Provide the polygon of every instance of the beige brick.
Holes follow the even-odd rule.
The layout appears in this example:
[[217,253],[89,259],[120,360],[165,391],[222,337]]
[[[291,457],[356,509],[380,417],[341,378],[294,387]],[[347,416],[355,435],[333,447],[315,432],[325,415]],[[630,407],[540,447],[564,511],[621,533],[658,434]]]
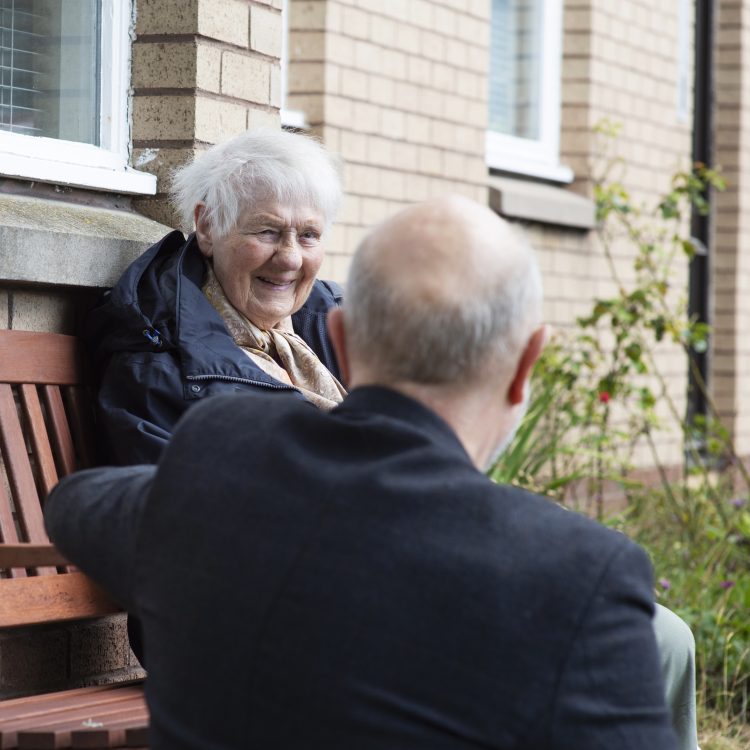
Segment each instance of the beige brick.
[[288,68],[287,77],[288,91],[296,93],[321,93],[326,92],[335,94],[339,93],[338,84],[333,81],[338,77],[338,67],[332,64],[304,62],[291,62]]
[[396,45],[401,51],[416,55],[420,54],[421,48],[420,31],[416,28],[409,25],[402,24],[397,26],[396,41]]
[[424,146],[418,146],[418,165],[419,171],[427,174],[438,175],[442,174],[443,164],[443,152],[435,148]]
[[368,158],[368,140],[367,136],[359,132],[344,130],[341,134],[341,138],[340,147],[341,155],[347,162],[365,162]]
[[407,136],[406,125],[406,116],[401,111],[390,109],[384,109],[381,113],[381,120],[382,134],[388,137],[396,139],[403,139]]
[[357,121],[363,129],[363,122],[360,118],[355,119],[355,108],[358,104],[350,99],[339,96],[325,96],[325,113],[326,124],[337,126],[343,128],[350,128],[352,123]]
[[408,58],[408,80],[413,83],[425,86],[429,86],[432,81],[432,64],[430,61],[420,57],[412,56]]
[[247,111],[247,121],[246,125],[247,129],[264,128],[276,129],[280,127],[280,116],[278,110],[266,110],[253,107],[249,107]]
[[[290,59],[297,61],[321,61],[325,59],[325,33],[318,31],[292,31],[289,35],[289,51]],[[332,46],[332,50],[338,48],[338,42]],[[351,59],[347,59],[347,64],[351,64]]]
[[370,39],[375,43],[384,47],[394,47],[396,44],[398,26],[393,20],[379,16],[370,18]]
[[369,76],[369,98],[373,103],[386,106],[394,106],[397,104],[396,91],[396,84],[393,80],[375,75]]
[[434,3],[431,3],[426,0],[410,0],[410,2],[404,4],[408,7],[408,18],[410,22],[416,26],[427,30],[433,26],[436,7]]
[[368,14],[360,10],[353,7],[343,7],[342,12],[341,31],[345,34],[349,36],[361,39],[368,39],[370,35],[370,18]]
[[368,42],[356,40],[354,44],[354,64],[358,69],[366,71],[374,71],[379,69],[384,53],[378,46]]
[[135,96],[133,100],[133,140],[138,141],[181,140],[193,140],[195,133],[195,114],[196,102],[194,96]]
[[248,26],[249,8],[245,0],[199,0],[198,13],[198,31],[201,35],[245,48],[248,47]]
[[377,198],[366,198],[362,200],[362,206],[361,221],[363,225],[370,226],[382,221],[388,214],[388,205],[387,201]]
[[418,143],[429,144],[431,141],[431,121],[429,118],[413,114],[408,114],[405,116],[406,122],[406,135],[409,140]]
[[352,118],[346,126],[350,128],[353,122],[360,131],[368,133],[380,133],[380,117],[381,109],[374,105],[364,101],[353,101]]
[[288,95],[285,105],[287,108],[304,112],[308,124],[313,125],[321,123],[323,120],[324,98],[317,95],[305,95],[295,94],[293,95]]
[[197,44],[196,55],[196,79],[195,84],[198,89],[218,94],[221,90],[221,62],[222,50],[213,44],[201,41]]
[[158,181],[157,192],[166,192],[169,187],[171,175],[176,168],[192,160],[199,151],[194,148],[177,149],[173,148],[138,148],[133,150],[132,161],[134,168],[156,175]]
[[241,104],[199,96],[195,102],[195,139],[212,144],[223,142],[247,129],[247,107]]
[[222,56],[221,87],[222,93],[242,100],[266,104],[270,103],[270,76],[272,67],[268,61],[245,54],[225,51]]
[[258,6],[250,6],[250,49],[275,58],[281,58],[282,34],[281,13]]
[[136,19],[136,35],[157,34],[185,34],[196,33],[198,29],[198,8],[199,0],[138,0]]
[[318,30],[322,31],[326,29],[326,6],[329,5],[328,0],[309,0],[305,1],[297,0],[292,0],[289,5],[290,9],[289,22],[289,28],[296,30],[307,30],[311,31]]
[[340,70],[339,90],[342,95],[354,99],[368,99],[369,81],[369,76],[365,73],[361,71],[352,69],[344,69]]
[[282,106],[281,75],[281,70],[279,64],[274,64],[270,69],[270,104],[272,107],[279,108]]
[[132,70],[132,85],[136,88],[152,87],[169,88],[187,88],[194,87],[196,78],[196,48],[194,42],[182,42],[180,43],[137,43],[133,45]]

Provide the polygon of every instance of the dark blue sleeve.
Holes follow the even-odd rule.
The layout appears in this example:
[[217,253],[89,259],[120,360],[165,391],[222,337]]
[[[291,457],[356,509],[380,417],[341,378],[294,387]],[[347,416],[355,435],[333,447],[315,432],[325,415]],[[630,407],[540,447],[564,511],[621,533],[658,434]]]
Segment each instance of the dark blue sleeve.
[[670,722],[652,622],[653,604],[650,562],[641,548],[624,539],[604,569],[589,605],[582,618],[559,683],[547,739],[550,747],[562,750],[677,750],[678,744]]
[[108,462],[124,465],[156,463],[172,434],[174,426],[187,407],[182,391],[182,383],[177,365],[170,354],[123,353],[112,356],[103,375],[97,396],[97,415],[99,431],[106,441]]
[[133,588],[135,569],[135,549],[140,519],[156,470],[155,466],[134,466],[130,467],[93,469],[75,473],[63,479],[52,491],[45,505],[45,524],[50,538],[63,555],[99,584],[109,595],[131,613],[136,609]]

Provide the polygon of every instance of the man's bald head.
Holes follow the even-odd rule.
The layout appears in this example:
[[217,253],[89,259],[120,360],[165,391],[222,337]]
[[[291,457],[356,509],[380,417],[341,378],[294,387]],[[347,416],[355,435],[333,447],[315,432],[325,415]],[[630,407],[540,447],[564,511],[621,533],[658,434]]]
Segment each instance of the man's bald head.
[[383,383],[408,382],[431,385],[473,383],[489,366],[512,369],[533,330],[541,321],[541,281],[532,250],[508,224],[486,207],[456,195],[411,206],[376,227],[360,244],[350,270],[344,314],[352,362],[361,363]]

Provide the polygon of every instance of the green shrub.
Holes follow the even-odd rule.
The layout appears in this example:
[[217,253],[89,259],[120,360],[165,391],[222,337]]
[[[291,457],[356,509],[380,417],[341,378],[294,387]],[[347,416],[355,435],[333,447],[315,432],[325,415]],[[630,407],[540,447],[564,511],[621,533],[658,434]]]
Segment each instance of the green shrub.
[[[610,298],[594,300],[590,314],[579,319],[571,330],[557,334],[535,368],[530,406],[511,445],[489,473],[495,481],[516,483],[566,504],[580,506],[631,536],[649,551],[654,565],[657,598],[688,621],[696,637],[699,693],[703,707],[731,717],[747,718],[750,677],[750,479],[707,393],[710,414],[689,419],[679,412],[654,352],[665,341],[681,347],[685,353],[705,350],[710,331],[706,325],[688,318],[684,296],[669,292],[675,263],[696,253],[687,231],[689,210],[708,211],[707,191],[724,188],[720,174],[700,164],[674,176],[670,192],[650,211],[636,208],[621,182],[609,179],[620,160],[610,158],[595,185],[600,244],[618,291]],[[670,429],[682,439],[685,461],[677,478],[661,464],[653,433]],[[639,443],[648,447],[661,481],[647,488],[632,479],[632,455]],[[633,283],[627,286],[617,274],[612,246],[625,240],[633,248]],[[628,500],[626,512],[605,520],[605,491],[614,483]],[[657,419],[655,406],[662,401],[672,422]],[[597,131],[610,142],[616,130],[606,123]],[[696,371],[698,388],[706,389]]]

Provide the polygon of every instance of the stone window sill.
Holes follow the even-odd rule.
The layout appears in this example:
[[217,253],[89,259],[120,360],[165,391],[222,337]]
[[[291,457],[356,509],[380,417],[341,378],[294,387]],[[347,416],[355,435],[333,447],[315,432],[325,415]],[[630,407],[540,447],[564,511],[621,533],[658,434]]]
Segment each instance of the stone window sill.
[[125,211],[86,206],[60,201],[0,193],[0,282],[6,282],[101,288],[113,285],[126,267],[150,245],[168,232],[169,228],[138,214]]
[[596,226],[595,204],[591,200],[558,186],[510,177],[489,176],[489,206],[504,218],[533,222],[586,231],[590,230]]

